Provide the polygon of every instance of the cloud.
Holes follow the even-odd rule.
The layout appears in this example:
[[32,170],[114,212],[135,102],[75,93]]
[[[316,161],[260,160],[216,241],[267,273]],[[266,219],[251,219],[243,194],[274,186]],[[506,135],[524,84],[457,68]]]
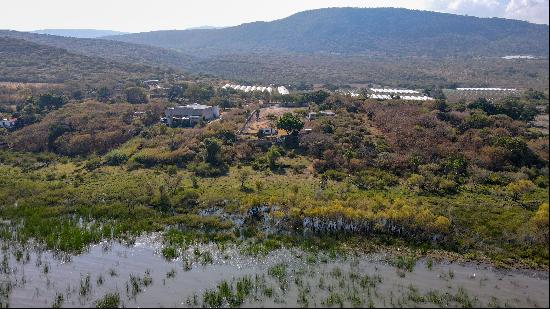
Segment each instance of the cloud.
[[483,17],[488,17],[503,16],[507,5],[506,0],[452,0],[450,1],[446,0],[432,0],[432,8],[436,10],[445,12]]
[[444,12],[469,15],[481,17],[501,17],[524,20],[536,23],[543,23],[548,24],[549,20],[548,14],[549,4],[549,0],[432,0],[430,4],[430,9]]
[[548,24],[549,20],[549,0],[511,0],[507,5],[505,12],[505,17],[526,20],[537,23],[543,23]]

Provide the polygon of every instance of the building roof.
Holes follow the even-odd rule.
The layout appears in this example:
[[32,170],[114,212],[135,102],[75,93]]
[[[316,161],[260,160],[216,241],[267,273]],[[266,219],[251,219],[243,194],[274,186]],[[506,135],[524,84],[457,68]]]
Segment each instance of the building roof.
[[192,103],[194,104],[190,104],[183,106],[179,106],[171,108],[171,109],[180,108],[188,108],[198,110],[202,110],[207,109],[212,107],[213,106],[204,105],[196,103]]

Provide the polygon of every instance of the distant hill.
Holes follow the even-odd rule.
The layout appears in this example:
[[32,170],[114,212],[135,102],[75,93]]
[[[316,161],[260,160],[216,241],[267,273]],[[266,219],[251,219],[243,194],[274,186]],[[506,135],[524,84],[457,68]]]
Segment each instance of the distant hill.
[[548,25],[539,25],[521,21],[498,18],[482,18],[425,11],[389,8],[330,8],[302,12],[283,19],[270,22],[256,22],[220,29],[183,30],[158,31],[105,37],[114,40],[180,50],[202,55],[250,52],[278,52],[313,53],[409,56],[503,56],[513,54],[531,54],[548,56]]
[[[269,84],[379,84],[398,87],[423,87],[427,85],[445,86],[527,88],[548,89],[548,26],[503,19],[487,19],[447,14],[399,9],[324,9],[300,13],[278,21],[252,23],[230,28],[155,32],[115,36],[99,39],[86,39],[13,31],[0,31],[0,37],[16,38],[46,46],[62,49],[70,54],[98,58],[135,68],[137,64],[155,68],[209,75],[243,82]],[[536,55],[538,59],[505,60],[501,56],[522,54]],[[12,62],[16,62],[18,55],[14,52]],[[134,74],[122,73],[126,77]]]
[[32,33],[42,34],[46,34],[59,36],[79,38],[97,38],[105,36],[113,36],[117,35],[130,34],[127,32],[123,32],[108,30],[84,29],[44,29],[40,30],[32,31]]
[[160,72],[148,66],[122,63],[97,57],[93,57],[71,53],[63,49],[45,45],[38,44],[15,38],[0,37],[0,81],[7,82],[25,82],[58,83],[73,81],[87,82],[93,84],[103,83],[109,81],[122,83],[131,80],[141,80],[157,76]]
[[66,37],[24,32],[0,30],[0,37],[8,37],[20,39],[40,44],[64,49],[70,52],[95,57],[99,57],[124,63],[142,64],[155,67],[183,69],[195,62],[193,57],[178,51],[143,45],[100,39],[87,39]]

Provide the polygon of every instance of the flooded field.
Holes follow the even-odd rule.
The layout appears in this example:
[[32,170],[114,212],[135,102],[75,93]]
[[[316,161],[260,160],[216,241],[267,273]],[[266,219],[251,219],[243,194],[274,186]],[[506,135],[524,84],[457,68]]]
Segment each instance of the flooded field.
[[191,246],[179,254],[180,258],[168,262],[163,256],[159,236],[140,237],[131,247],[113,242],[92,246],[86,253],[71,257],[55,255],[48,251],[29,250],[12,245],[2,248],[0,300],[3,306],[18,307],[105,307],[114,306],[137,307],[217,307],[236,306],[251,307],[260,306],[297,307],[412,307],[419,306],[442,307],[548,307],[549,286],[547,273],[539,272],[500,271],[484,265],[437,262],[430,259],[417,260],[406,257],[394,258],[383,254],[342,256],[325,253],[307,253],[297,249],[278,249],[264,256],[256,257],[245,254],[235,245],[224,246],[215,244]]

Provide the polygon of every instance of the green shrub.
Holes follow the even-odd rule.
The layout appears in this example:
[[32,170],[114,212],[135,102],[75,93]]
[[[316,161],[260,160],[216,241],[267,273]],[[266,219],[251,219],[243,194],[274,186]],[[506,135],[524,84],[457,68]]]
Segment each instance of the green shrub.
[[348,176],[347,173],[340,171],[332,169],[325,171],[324,173],[324,177],[325,176],[329,179],[337,181],[341,181],[345,179]]
[[389,187],[395,186],[399,183],[399,179],[394,175],[388,172],[376,169],[362,171],[356,176],[354,181],[358,188],[365,189],[383,189]]
[[199,162],[201,163],[194,164],[190,166],[190,168],[197,176],[204,177],[218,177],[227,174],[228,170],[228,166],[225,164],[214,165],[204,162]]
[[120,295],[117,293],[110,293],[108,294],[107,294],[102,298],[96,302],[96,308],[118,308],[120,304]]
[[129,157],[125,154],[119,151],[110,151],[105,157],[105,163],[108,165],[114,166],[118,166],[124,164],[128,161]]

